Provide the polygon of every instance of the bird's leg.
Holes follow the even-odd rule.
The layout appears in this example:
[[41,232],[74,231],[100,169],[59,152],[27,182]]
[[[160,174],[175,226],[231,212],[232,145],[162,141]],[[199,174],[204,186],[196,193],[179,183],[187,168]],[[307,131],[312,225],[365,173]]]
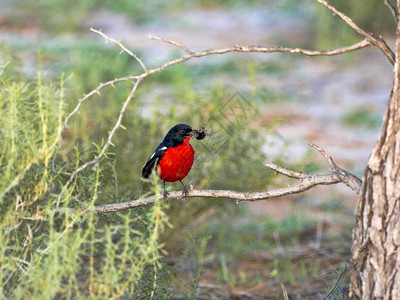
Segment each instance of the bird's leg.
[[182,193],[185,197],[186,198],[188,196],[189,192],[188,188],[186,186],[183,182],[182,180],[179,181],[182,183],[183,187],[183,192]]
[[166,189],[166,183],[167,182],[163,181],[163,194],[164,200],[167,200],[168,196],[168,193]]

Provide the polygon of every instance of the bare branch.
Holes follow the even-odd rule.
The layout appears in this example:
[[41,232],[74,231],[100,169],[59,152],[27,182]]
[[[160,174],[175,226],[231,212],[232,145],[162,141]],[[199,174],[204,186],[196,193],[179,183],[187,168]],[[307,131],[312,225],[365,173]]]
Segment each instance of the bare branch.
[[[332,173],[317,175],[298,172],[286,169],[273,163],[270,163],[265,166],[286,176],[299,179],[299,183],[295,185],[287,187],[258,192],[241,192],[230,190],[190,190],[187,197],[217,198],[234,199],[238,203],[242,201],[253,201],[266,200],[279,197],[296,194],[306,191],[318,185],[327,185],[336,184],[342,182],[346,184],[345,177],[350,175],[356,178],[355,176],[346,171],[346,173],[342,174],[342,170],[337,165],[335,169],[331,169]],[[162,195],[155,195],[144,198],[120,203],[115,203],[96,206],[94,207],[95,213],[102,214],[130,209],[149,205],[162,198]],[[176,191],[168,192],[168,199],[179,199],[185,197],[182,192]],[[325,155],[325,151],[312,143],[313,147]],[[357,194],[361,186],[361,180],[358,187],[353,189]],[[79,211],[86,211],[85,207]]]
[[369,40],[365,39],[355,44],[348,46],[331,50],[311,50],[300,48],[281,47],[277,46],[270,47],[260,46],[246,46],[236,45],[232,47],[228,47],[224,48],[208,50],[196,52],[192,52],[180,43],[173,41],[161,38],[155,36],[151,36],[152,39],[171,44],[175,45],[183,49],[188,55],[186,60],[193,57],[201,57],[210,55],[232,53],[230,52],[247,53],[274,53],[278,52],[285,53],[298,53],[303,54],[309,56],[330,56],[337,55],[353,51],[367,47],[371,45],[371,43]]
[[[302,182],[297,185],[289,187],[260,192],[241,192],[230,190],[190,190],[186,198],[198,197],[205,198],[216,198],[233,199],[238,203],[242,201],[254,201],[265,200],[300,193],[305,191],[317,185],[326,185],[340,183],[340,178],[334,178],[330,175],[323,175],[310,178],[306,182]],[[163,195],[159,194],[136,200],[133,200],[121,203],[115,203],[96,206],[95,211],[100,214],[130,209],[148,205],[154,203],[157,199],[161,199]],[[168,192],[168,199],[180,199],[186,197],[179,191]]]
[[78,173],[79,173],[89,166],[94,164],[94,168],[97,168],[98,163],[105,153],[107,149],[112,143],[111,141],[117,129],[121,126],[121,122],[126,109],[129,103],[133,97],[137,89],[137,88],[141,81],[139,78],[135,83],[130,93],[124,103],[122,107],[117,121],[112,129],[109,134],[107,140],[99,154],[92,160],[82,165],[73,172],[67,182],[63,187],[61,192],[58,197],[56,207],[58,207],[60,203],[62,197],[65,193],[67,189],[73,181]]
[[133,80],[131,76],[127,76],[127,77],[116,78],[116,79],[103,83],[101,83],[93,90],[80,99],[79,100],[76,106],[66,118],[63,123],[62,130],[66,129],[68,125],[69,119],[74,115],[78,113],[80,108],[84,101],[85,101],[89,98],[95,94],[100,94],[100,90],[104,87],[108,86],[112,86],[116,83],[123,81]]
[[384,5],[387,6],[391,13],[394,19],[396,24],[397,24],[398,20],[398,12],[396,10],[395,6],[392,4],[391,4],[389,0],[384,0]]
[[331,156],[327,155],[325,151],[323,149],[312,143],[308,143],[308,146],[309,145],[321,153],[325,158],[329,164],[330,166],[331,171],[338,175],[341,179],[341,181],[358,194],[360,193],[362,182],[359,178],[347,171],[339,167],[333,160]]
[[180,43],[175,41],[162,38],[153,35],[149,35],[149,38],[153,40],[157,40],[162,42],[171,44],[180,48],[184,50],[187,54],[191,55],[193,52],[188,49],[187,47]]
[[131,56],[141,65],[145,72],[149,72],[147,68],[138,56],[124,46],[121,42],[109,37],[99,30],[98,30],[91,28],[90,29],[91,31],[96,33],[102,36],[106,41],[110,41],[116,44],[125,52]]
[[307,177],[308,175],[304,173],[290,170],[287,169],[279,166],[277,165],[273,162],[271,162],[271,163],[264,164],[271,169],[279,173],[288,177],[299,179],[303,179]]
[[337,15],[347,24],[354,30],[361,35],[371,42],[371,43],[379,48],[385,55],[388,58],[392,65],[394,65],[395,59],[395,55],[386,42],[381,36],[378,37],[371,33],[369,33],[359,27],[352,19],[342,12],[337,10],[334,6],[330,5],[327,1],[323,0],[316,0]]

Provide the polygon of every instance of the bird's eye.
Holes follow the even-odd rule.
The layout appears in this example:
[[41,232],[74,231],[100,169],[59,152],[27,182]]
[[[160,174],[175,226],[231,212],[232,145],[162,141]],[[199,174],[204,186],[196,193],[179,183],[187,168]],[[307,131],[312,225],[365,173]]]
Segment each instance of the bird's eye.
[[180,130],[179,133],[181,135],[185,135],[185,131],[184,130]]

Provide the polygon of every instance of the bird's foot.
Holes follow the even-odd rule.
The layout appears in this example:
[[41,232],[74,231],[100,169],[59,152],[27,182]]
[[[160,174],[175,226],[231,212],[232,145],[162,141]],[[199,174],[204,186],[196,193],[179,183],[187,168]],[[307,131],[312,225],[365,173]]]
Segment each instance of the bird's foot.
[[183,187],[182,196],[183,194],[184,198],[187,198],[189,194],[189,191],[186,185],[181,181],[180,182],[182,183]]
[[185,197],[183,198],[187,198],[189,194],[189,192],[187,188],[185,187],[184,186],[182,193],[182,195]]

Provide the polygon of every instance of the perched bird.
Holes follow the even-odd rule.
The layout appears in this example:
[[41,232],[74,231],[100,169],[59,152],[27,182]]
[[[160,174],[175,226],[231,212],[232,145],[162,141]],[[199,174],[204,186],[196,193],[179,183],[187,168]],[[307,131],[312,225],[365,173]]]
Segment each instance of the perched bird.
[[183,186],[183,194],[188,196],[188,189],[181,179],[185,178],[191,169],[194,159],[194,150],[189,141],[194,135],[198,140],[203,139],[206,135],[205,129],[196,130],[185,124],[178,124],[171,128],[165,137],[144,165],[142,169],[142,177],[148,178],[154,168],[159,178],[163,180],[164,199],[166,199],[168,194],[165,187],[165,182],[171,182],[180,181]]

